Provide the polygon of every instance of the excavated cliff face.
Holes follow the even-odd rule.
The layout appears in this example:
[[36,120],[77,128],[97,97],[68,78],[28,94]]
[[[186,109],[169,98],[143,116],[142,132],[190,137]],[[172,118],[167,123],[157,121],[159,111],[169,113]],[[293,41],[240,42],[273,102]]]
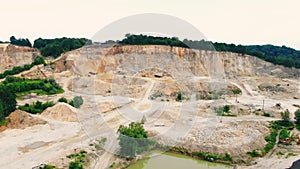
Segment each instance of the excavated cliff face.
[[228,52],[202,51],[183,48],[178,47],[160,46],[151,45],[147,46],[118,46],[107,48],[95,45],[93,46],[88,46],[65,54],[55,61],[58,72],[69,70],[78,75],[87,75],[93,73],[108,73],[131,74],[148,71],[155,69],[165,73],[169,74],[174,78],[197,76],[209,76],[217,78],[233,78],[239,76],[264,76],[287,77],[292,77],[296,76],[300,73],[300,69],[293,69],[280,66],[274,65],[252,56]]
[[0,72],[2,72],[15,66],[21,66],[25,64],[31,64],[35,57],[36,57],[40,55],[38,50],[33,48],[27,47],[22,47],[9,44],[0,44]]

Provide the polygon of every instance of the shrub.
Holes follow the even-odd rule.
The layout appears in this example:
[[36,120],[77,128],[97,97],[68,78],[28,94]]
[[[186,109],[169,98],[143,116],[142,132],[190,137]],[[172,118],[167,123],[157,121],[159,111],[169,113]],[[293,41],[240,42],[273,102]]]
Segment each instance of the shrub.
[[246,154],[252,157],[260,157],[261,155],[256,151],[258,150],[255,150],[251,151],[246,153]]
[[66,98],[62,97],[57,101],[60,102],[68,103],[68,100]]
[[176,100],[177,101],[182,101],[183,99],[183,95],[180,91],[180,93],[178,93]]
[[76,108],[81,108],[79,107],[83,104],[83,100],[81,96],[75,96],[69,103],[70,105]]
[[263,111],[263,116],[267,117],[271,117],[270,113],[264,112]]
[[279,138],[282,139],[282,140],[290,137],[290,131],[289,131],[286,129],[282,129],[279,135]]
[[227,113],[230,111],[230,106],[229,105],[225,105],[223,108],[223,111]]
[[46,109],[49,107],[55,106],[54,105],[54,103],[53,102],[49,102],[43,103],[39,101],[36,102],[31,105],[27,104],[26,104],[22,106],[19,106],[19,109],[27,112],[33,114],[37,114],[41,113]]
[[192,154],[196,155],[201,158],[208,161],[214,161],[222,159],[217,155],[212,153],[206,152],[195,152]]
[[296,125],[298,125],[299,127],[300,123],[300,109],[296,110],[294,114],[295,114],[295,118],[296,122],[295,120]]

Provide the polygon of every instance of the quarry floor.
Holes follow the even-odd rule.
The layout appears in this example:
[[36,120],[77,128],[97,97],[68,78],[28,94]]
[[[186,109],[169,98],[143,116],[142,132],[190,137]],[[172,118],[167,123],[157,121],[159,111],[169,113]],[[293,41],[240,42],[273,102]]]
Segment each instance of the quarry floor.
[[[66,167],[68,162],[64,157],[79,149],[91,150],[89,144],[98,139],[106,137],[107,140],[102,152],[91,161],[89,168],[108,168],[116,159],[114,154],[118,152],[118,144],[116,131],[120,124],[127,124],[133,121],[139,121],[145,116],[147,120],[144,127],[153,135],[153,138],[167,144],[188,146],[191,140],[198,145],[190,148],[193,149],[205,149],[209,150],[213,147],[217,147],[219,151],[227,152],[232,149],[232,153],[237,150],[246,151],[254,148],[252,145],[263,147],[263,140],[268,131],[264,125],[269,121],[281,119],[278,114],[273,118],[255,115],[255,114],[240,115],[236,117],[218,117],[215,113],[209,112],[207,106],[215,104],[211,100],[189,100],[181,102],[172,101],[156,101],[149,99],[152,91],[158,79],[152,78],[141,78],[147,81],[144,93],[135,97],[104,95],[93,94],[93,89],[76,90],[69,87],[73,77],[68,76],[64,74],[57,74],[55,78],[63,86],[65,93],[59,95],[47,97],[45,96],[34,96],[24,100],[20,100],[18,104],[22,104],[38,100],[42,101],[55,100],[63,96],[70,99],[76,96],[82,96],[84,100],[82,107],[76,111],[78,119],[77,123],[50,119],[42,115],[32,115],[47,121],[47,125],[38,125],[21,129],[8,129],[0,133],[0,152],[1,156],[0,161],[0,168],[11,169],[19,169],[30,168],[44,163],[57,165],[59,167]],[[281,103],[283,110],[288,109],[293,113],[297,108],[292,104],[299,104],[299,100],[294,99],[291,97],[273,97],[269,95],[264,95],[256,90],[251,83],[247,83],[247,77],[238,81],[227,81],[242,90],[242,95],[237,96],[238,102],[236,102],[235,97],[226,97],[222,102],[233,105],[240,106],[252,104],[256,108],[261,107],[264,99],[264,109],[271,109],[277,103]],[[292,162],[300,158],[299,155],[286,158],[280,158],[275,155],[269,158],[260,158],[255,160],[256,164],[252,166],[238,166],[237,168],[245,169],[260,168],[287,168],[291,166]],[[300,81],[293,79],[288,80],[300,86]],[[201,144],[206,144],[211,147],[201,147]]]

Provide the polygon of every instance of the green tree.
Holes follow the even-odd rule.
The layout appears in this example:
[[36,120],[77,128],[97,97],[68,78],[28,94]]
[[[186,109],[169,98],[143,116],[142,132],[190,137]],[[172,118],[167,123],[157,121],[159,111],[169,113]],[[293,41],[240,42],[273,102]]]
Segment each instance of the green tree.
[[126,126],[121,125],[118,130],[119,138],[118,136],[120,148],[120,155],[124,157],[128,157],[133,158],[138,154],[147,150],[153,143],[152,141],[148,140],[148,134],[143,127],[141,123],[137,123],[131,122],[128,127]]
[[4,86],[0,86],[0,121],[4,120],[5,116],[6,117],[12,112],[16,109],[16,96],[14,92],[9,88]]
[[230,111],[230,106],[229,105],[225,105],[223,108],[223,111],[227,113]]
[[296,110],[294,114],[295,114],[295,118],[296,122],[295,120],[296,124],[296,125],[300,126],[300,109],[299,109],[297,110]]

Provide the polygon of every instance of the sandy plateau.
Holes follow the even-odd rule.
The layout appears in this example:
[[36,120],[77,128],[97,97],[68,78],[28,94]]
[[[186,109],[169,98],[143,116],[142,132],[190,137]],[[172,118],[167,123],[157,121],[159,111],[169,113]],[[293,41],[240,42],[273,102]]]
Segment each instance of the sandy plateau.
[[[90,46],[67,53],[55,60],[50,70],[36,66],[24,74],[29,77],[39,74],[48,77],[53,77],[63,88],[65,92],[61,94],[52,96],[42,96],[30,95],[18,101],[19,105],[36,101],[57,101],[61,96],[71,99],[75,96],[82,96],[84,103],[78,110],[64,103],[58,103],[53,107],[47,109],[40,115],[30,115],[31,120],[22,116],[27,121],[21,120],[0,133],[0,166],[6,169],[20,169],[29,168],[46,163],[66,168],[68,164],[66,156],[80,149],[88,151],[90,159],[87,168],[106,168],[119,159],[114,155],[119,149],[116,132],[120,124],[128,124],[132,121],[140,121],[145,118],[145,128],[150,132],[151,138],[161,143],[183,147],[193,151],[202,151],[216,153],[230,153],[236,162],[242,163],[235,167],[243,169],[262,168],[282,169],[290,167],[292,162],[300,158],[300,147],[295,146],[293,153],[298,155],[286,158],[275,153],[269,154],[265,157],[252,160],[246,153],[255,149],[263,148],[267,142],[263,139],[271,133],[268,127],[270,121],[281,119],[280,113],[288,108],[291,113],[291,120],[300,102],[300,81],[298,76],[300,71],[273,65],[251,56],[242,56],[235,53],[195,51],[180,48],[160,46],[128,46],[108,48],[103,48],[99,46]],[[236,117],[218,116],[214,109],[225,105],[230,105],[231,111]],[[107,139],[102,148],[96,148],[90,145],[103,137]],[[271,118],[255,114],[255,110],[263,109],[271,114]],[[185,99],[181,103],[175,100],[179,92],[183,93]],[[232,89],[240,89],[242,93],[236,96],[231,93]],[[284,152],[284,147],[276,148]],[[280,103],[281,107],[276,107],[276,103]],[[219,94],[211,96],[214,92]]]

